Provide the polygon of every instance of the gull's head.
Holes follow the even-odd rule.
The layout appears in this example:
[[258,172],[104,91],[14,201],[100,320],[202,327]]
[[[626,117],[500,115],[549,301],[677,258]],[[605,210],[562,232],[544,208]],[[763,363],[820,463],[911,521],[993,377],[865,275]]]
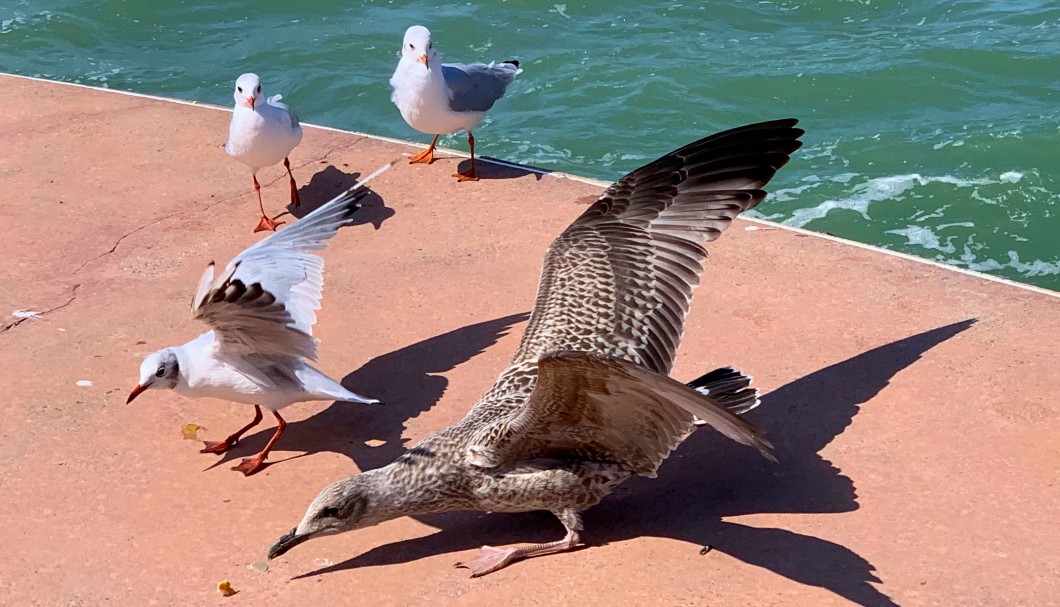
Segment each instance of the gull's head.
[[282,555],[295,546],[315,537],[330,535],[372,526],[398,516],[378,502],[382,496],[376,489],[377,470],[334,482],[324,488],[310,504],[301,522],[292,530],[278,539],[269,549],[267,558],[271,559]]
[[421,63],[428,69],[438,64],[439,57],[432,44],[430,31],[425,27],[418,25],[414,25],[407,30],[404,36],[402,47],[402,58]]
[[146,357],[140,366],[140,380],[128,397],[127,404],[132,402],[138,395],[149,389],[173,389],[178,383],[180,371],[179,362],[175,351],[172,347],[154,352]]
[[233,95],[236,107],[247,107],[254,109],[257,102],[262,95],[262,88],[260,79],[256,74],[250,73],[245,73],[238,78],[235,84]]

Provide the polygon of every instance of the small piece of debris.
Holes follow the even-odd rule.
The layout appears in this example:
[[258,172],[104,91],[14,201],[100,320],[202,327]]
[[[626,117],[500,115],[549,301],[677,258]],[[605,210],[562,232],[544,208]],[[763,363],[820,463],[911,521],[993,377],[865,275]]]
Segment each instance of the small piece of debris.
[[198,440],[197,433],[200,430],[205,430],[205,428],[200,426],[196,424],[184,424],[181,428],[181,432],[183,440]]
[[248,570],[256,571],[262,573],[268,572],[269,566],[268,561],[262,560],[260,561],[256,561],[251,563],[246,566]]
[[746,228],[745,226],[745,231],[756,231],[761,229],[760,227],[756,226],[747,226]]
[[377,447],[385,445],[387,441],[376,439],[371,439],[364,442],[365,445],[369,447]]
[[22,319],[29,318],[40,318],[40,313],[35,311],[23,309],[12,311],[11,315],[16,318]]
[[713,548],[713,547],[708,545],[702,547],[699,553],[702,557],[708,554]]
[[93,382],[89,380],[80,380],[76,382],[76,385],[80,387],[91,387],[93,384]]
[[146,345],[147,343],[146,341],[142,340],[138,340],[136,343],[136,345]]
[[232,596],[238,592],[233,589],[229,581],[230,580],[225,579],[217,584],[217,589],[223,596],[228,597]]

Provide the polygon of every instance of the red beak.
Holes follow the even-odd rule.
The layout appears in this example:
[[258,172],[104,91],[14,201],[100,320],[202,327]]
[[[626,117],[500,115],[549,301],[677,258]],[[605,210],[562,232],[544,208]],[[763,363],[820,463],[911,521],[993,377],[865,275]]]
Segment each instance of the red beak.
[[253,109],[255,104],[255,98],[253,97],[248,97],[247,96],[246,101],[247,106]]
[[131,403],[137,396],[148,389],[149,384],[147,385],[137,385],[131,392],[127,400],[127,404]]
[[424,54],[417,58],[417,61],[423,63],[428,70],[429,68],[428,59],[427,54]]

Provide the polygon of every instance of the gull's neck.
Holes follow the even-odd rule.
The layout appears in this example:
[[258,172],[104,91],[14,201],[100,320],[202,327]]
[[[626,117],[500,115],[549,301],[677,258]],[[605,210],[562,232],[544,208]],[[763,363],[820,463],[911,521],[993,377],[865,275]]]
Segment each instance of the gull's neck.
[[459,469],[452,466],[441,455],[419,454],[413,449],[388,466],[363,473],[360,478],[371,488],[369,505],[373,524],[400,517],[467,509],[474,506],[470,488],[470,478]]

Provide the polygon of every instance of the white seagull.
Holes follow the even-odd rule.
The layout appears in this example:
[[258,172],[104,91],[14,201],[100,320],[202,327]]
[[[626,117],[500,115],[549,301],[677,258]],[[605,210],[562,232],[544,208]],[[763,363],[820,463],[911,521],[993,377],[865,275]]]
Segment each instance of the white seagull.
[[127,398],[129,403],[147,389],[172,389],[191,398],[210,397],[254,405],[256,417],[247,425],[221,442],[207,442],[201,452],[221,454],[238,444],[240,437],[262,420],[261,406],[273,412],[279,426],[260,454],[244,460],[232,469],[249,476],[266,467],[265,460],[287,425],[278,411],[296,402],[320,400],[334,400],[370,404],[380,402],[351,392],[306,362],[317,358],[317,340],[311,335],[322,293],[324,260],[311,252],[321,250],[340,227],[351,224],[364,184],[393,165],[393,161],[286,229],[271,235],[244,250],[229,263],[220,277],[215,279],[213,261],[205,268],[192,303],[192,317],[203,321],[213,329],[183,345],[151,353],[141,364],[139,382]]
[[259,170],[277,164],[282,160],[290,178],[291,202],[297,208],[300,204],[297,188],[287,156],[301,142],[302,132],[298,117],[289,107],[281,102],[282,96],[278,94],[261,103],[262,87],[259,77],[252,73],[244,73],[237,79],[233,93],[235,104],[230,125],[229,139],[225,146],[226,153],[249,167],[252,172],[253,184],[259,201],[262,217],[254,231],[273,230],[284,223],[269,218],[265,213],[261,197],[260,188],[256,175]]
[[520,72],[518,61],[507,61],[500,63],[442,64],[440,55],[433,48],[430,31],[425,27],[417,25],[409,28],[404,35],[401,58],[390,82],[393,89],[391,100],[397,106],[406,122],[414,129],[435,136],[428,149],[412,157],[409,162],[430,164],[434,158],[433,154],[439,135],[467,131],[471,157],[471,162],[469,171],[453,174],[460,181],[476,180],[473,130]]

